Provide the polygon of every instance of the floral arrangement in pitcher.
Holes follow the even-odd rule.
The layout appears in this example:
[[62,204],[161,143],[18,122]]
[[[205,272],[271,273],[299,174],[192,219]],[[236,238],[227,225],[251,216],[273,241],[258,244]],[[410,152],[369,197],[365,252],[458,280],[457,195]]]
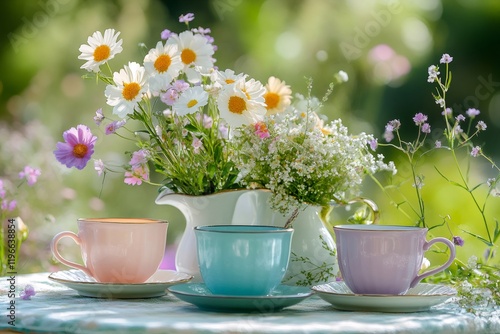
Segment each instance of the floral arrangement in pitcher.
[[[331,201],[342,201],[347,193],[355,192],[365,175],[384,169],[395,170],[394,166],[383,163],[383,155],[373,156],[369,151],[369,143],[374,138],[368,134],[350,135],[340,120],[325,125],[316,112],[322,103],[310,96],[298,98],[292,106],[291,88],[278,78],[271,77],[265,85],[243,73],[237,74],[232,70],[217,70],[213,56],[216,49],[209,30],[199,27],[176,34],[168,30],[161,32],[162,39],[145,56],[142,64],[130,62],[117,72],[112,72],[109,63],[122,49],[119,33],[112,29],[94,33],[80,49],[80,59],[87,61],[81,67],[91,73],[86,77],[93,77],[107,83],[104,93],[113,115],[99,109],[94,118],[96,125],[105,127],[105,133],[135,141],[138,147],[125,167],[124,182],[131,185],[149,183],[168,188],[174,192],[192,195],[204,195],[241,187],[264,187],[272,190],[274,206],[284,213],[302,203],[329,205]],[[63,133],[64,142],[57,143],[56,158],[68,167],[84,168],[91,159],[97,138],[86,125],[79,125]],[[116,169],[103,161],[94,160],[95,169],[100,174]],[[150,167],[164,178],[156,184],[150,177]],[[181,16],[179,21],[188,24],[195,17],[191,14]],[[339,82],[347,81],[347,74],[340,72],[337,76]],[[105,64],[109,75],[101,69]]]
[[[438,65],[431,65],[428,69],[428,82],[436,85],[436,92],[433,97],[441,112],[445,128],[432,132],[428,114],[416,113],[412,120],[418,131],[415,139],[411,141],[406,140],[400,135],[401,122],[398,118],[386,123],[384,135],[385,142],[378,145],[396,149],[401,155],[401,163],[397,167],[407,166],[408,168],[414,195],[413,200],[401,192],[394,193],[393,189],[400,189],[397,181],[392,182],[387,186],[380,185],[393,200],[393,204],[403,211],[408,207],[413,214],[404,213],[409,217],[416,217],[416,226],[429,228],[429,235],[449,237],[457,247],[466,247],[465,236],[479,241],[485,246],[465,261],[457,257],[455,261],[456,269],[453,273],[449,271],[447,276],[436,278],[441,282],[457,283],[461,304],[470,310],[477,306],[500,305],[500,263],[496,256],[499,248],[500,236],[500,225],[498,220],[488,214],[487,205],[492,198],[500,196],[497,186],[500,179],[500,167],[474,142],[487,128],[486,122],[477,119],[481,112],[475,108],[468,108],[464,114],[458,113],[448,106],[446,96],[451,84],[452,75],[449,65],[454,59],[448,54],[443,54]],[[452,161],[444,166],[434,166],[434,170],[442,180],[458,189],[479,213],[480,222],[464,222],[454,221],[450,215],[431,217],[426,211],[424,196],[425,190],[425,176],[421,170],[425,163],[425,158],[432,154],[445,153]],[[489,165],[496,176],[474,183],[471,173],[471,165],[478,159],[483,159]],[[439,227],[444,227],[444,233],[434,234]],[[440,65],[445,66],[443,75],[441,75]],[[429,143],[429,136],[433,132],[433,140]]]

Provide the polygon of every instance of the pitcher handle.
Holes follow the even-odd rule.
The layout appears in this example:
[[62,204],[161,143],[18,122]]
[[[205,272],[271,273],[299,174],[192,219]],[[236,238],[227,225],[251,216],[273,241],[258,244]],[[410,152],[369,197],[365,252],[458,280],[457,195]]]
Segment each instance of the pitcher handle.
[[374,201],[370,199],[362,197],[358,197],[348,201],[346,204],[350,204],[361,203],[365,204],[369,209],[370,211],[371,220],[368,220],[366,223],[367,225],[372,224],[378,224],[378,223],[380,216],[380,212],[378,207]]
[[59,252],[57,245],[61,239],[67,237],[73,240],[77,245],[81,245],[81,240],[78,235],[70,231],[65,231],[59,233],[55,235],[51,242],[50,247],[51,245],[51,250],[55,258],[62,263],[70,267],[78,269],[82,271],[90,277],[92,277],[92,274],[88,268],[76,263],[65,259]]
[[434,243],[440,242],[446,244],[450,251],[449,257],[446,263],[432,270],[426,272],[420,275],[417,275],[411,283],[410,288],[415,287],[423,278],[427,277],[444,270],[450,266],[454,260],[456,255],[455,247],[453,243],[449,240],[445,238],[437,237],[439,238],[435,238],[424,244],[424,251],[428,250]]

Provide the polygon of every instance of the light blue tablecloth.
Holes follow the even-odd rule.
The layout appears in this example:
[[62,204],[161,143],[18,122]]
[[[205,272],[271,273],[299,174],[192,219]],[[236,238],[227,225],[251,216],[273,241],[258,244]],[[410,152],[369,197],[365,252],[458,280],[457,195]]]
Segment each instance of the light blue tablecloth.
[[500,310],[492,311],[487,317],[477,317],[463,312],[452,302],[439,305],[426,312],[399,314],[337,311],[329,304],[315,295],[298,304],[275,313],[223,313],[204,311],[190,304],[181,301],[172,295],[149,299],[125,300],[110,300],[81,297],[74,291],[48,279],[48,272],[39,274],[21,275],[16,276],[16,288],[21,291],[27,283],[33,285],[38,293],[30,300],[21,300],[17,291],[15,302],[16,327],[8,325],[9,283],[6,277],[1,277],[0,288],[0,303],[1,307],[0,330],[9,330],[33,333],[39,332],[74,333],[413,333],[500,333]]

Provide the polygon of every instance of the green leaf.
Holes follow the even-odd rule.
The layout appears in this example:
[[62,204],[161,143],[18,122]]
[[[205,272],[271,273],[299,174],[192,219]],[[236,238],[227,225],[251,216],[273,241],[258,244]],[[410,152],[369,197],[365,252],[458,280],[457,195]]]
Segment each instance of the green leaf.
[[197,133],[198,131],[198,129],[194,126],[191,124],[187,124],[183,127],[187,130],[191,132]]
[[499,221],[495,219],[496,224],[493,238],[493,242],[496,242],[500,236],[500,228]]
[[474,233],[461,229],[464,233],[468,234],[476,238],[484,243],[488,246],[491,247],[495,245],[483,237],[475,233]]

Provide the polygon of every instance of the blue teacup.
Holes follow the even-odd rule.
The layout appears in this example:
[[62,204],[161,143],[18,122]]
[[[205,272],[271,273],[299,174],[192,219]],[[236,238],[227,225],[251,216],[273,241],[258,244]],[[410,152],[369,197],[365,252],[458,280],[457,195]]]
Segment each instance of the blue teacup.
[[270,294],[281,282],[286,272],[289,261],[293,230],[280,227],[251,225],[215,225],[194,227],[197,241],[198,261],[201,275],[207,287],[214,295],[260,296]]

